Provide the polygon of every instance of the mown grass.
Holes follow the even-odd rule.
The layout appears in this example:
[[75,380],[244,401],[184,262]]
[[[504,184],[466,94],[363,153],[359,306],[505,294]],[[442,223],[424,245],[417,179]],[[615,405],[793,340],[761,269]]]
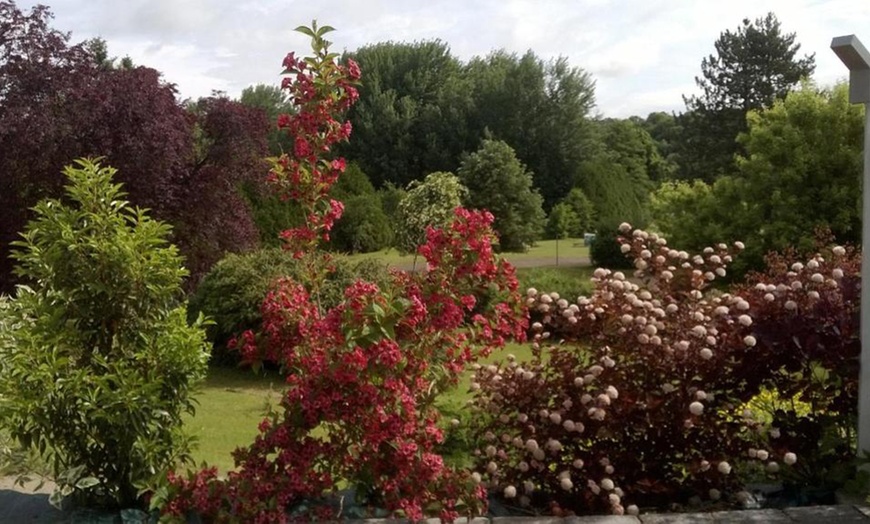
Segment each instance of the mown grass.
[[[258,432],[257,427],[270,405],[277,406],[283,386],[281,377],[277,374],[257,375],[251,371],[243,369],[213,367],[201,392],[198,396],[199,406],[194,417],[189,418],[186,423],[187,429],[198,437],[199,444],[193,455],[197,464],[204,462],[217,467],[222,474],[234,468],[231,454],[234,449],[250,444]],[[469,372],[453,390],[446,393],[439,403],[453,413],[465,411],[466,401],[472,397],[469,390],[470,378]],[[511,343],[480,361],[484,364],[507,359],[507,354],[513,354],[520,360],[531,359],[531,351],[528,344]]]
[[[529,260],[546,260],[546,265],[557,265],[558,261],[570,258],[589,257],[589,248],[583,245],[583,239],[563,239],[558,241],[554,240],[543,240],[539,242],[525,253],[504,253],[503,256],[508,260],[514,263]],[[351,260],[376,259],[390,266],[410,266],[414,261],[414,255],[400,255],[394,248],[370,253],[350,255]],[[421,264],[426,262],[419,256],[416,263]]]
[[534,288],[542,292],[557,292],[564,297],[571,300],[582,294],[588,294],[592,288],[591,278],[594,270],[592,266],[562,266],[558,267],[517,268],[517,276],[523,291],[529,288]]
[[204,461],[213,466],[217,466],[222,474],[234,468],[231,451],[239,447],[251,444],[257,433],[257,427],[271,405],[277,405],[283,385],[283,379],[277,374],[258,375],[249,370],[217,367],[212,367],[202,391],[197,395],[199,405],[194,416],[187,419],[185,428],[198,438],[198,446],[192,455],[198,464]]

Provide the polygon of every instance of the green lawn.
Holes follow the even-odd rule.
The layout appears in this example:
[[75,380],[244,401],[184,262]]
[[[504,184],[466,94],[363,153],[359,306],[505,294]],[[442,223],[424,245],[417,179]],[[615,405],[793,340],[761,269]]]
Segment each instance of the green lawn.
[[[257,433],[257,426],[262,419],[270,402],[276,407],[282,387],[281,377],[275,374],[260,377],[247,370],[214,367],[210,369],[208,378],[202,392],[198,396],[199,406],[195,416],[188,420],[187,428],[200,438],[198,448],[194,453],[194,459],[198,464],[204,461],[213,466],[217,466],[222,474],[234,468],[231,453],[234,449],[251,443]],[[531,351],[528,344],[513,344],[492,354],[481,363],[487,364],[499,360],[505,360],[510,352],[522,361],[531,358]],[[470,376],[465,376],[457,388],[446,395],[442,402],[460,411],[470,397],[468,389]]]
[[212,367],[204,387],[197,397],[199,404],[194,417],[190,418],[186,424],[188,429],[199,438],[198,448],[193,454],[198,465],[203,460],[216,467],[223,473],[233,468],[233,461],[230,453],[237,447],[250,444],[257,433],[257,426],[262,419],[269,404],[276,405],[283,385],[281,377],[276,374],[262,376],[258,376],[249,370]]
[[582,294],[588,294],[592,288],[591,278],[594,271],[593,266],[561,266],[557,267],[517,268],[517,276],[520,283],[520,289],[524,291],[531,287],[543,292],[550,292],[555,291],[567,298],[573,299]]
[[[589,248],[583,245],[583,239],[564,239],[559,241],[553,240],[543,240],[539,242],[525,253],[504,253],[505,258],[512,262],[537,259],[552,259],[551,263],[555,265],[557,256],[561,258],[568,257],[572,258],[589,256]],[[394,249],[387,249],[377,252],[351,255],[351,260],[376,259],[388,265],[411,265],[414,259],[413,255],[402,256]],[[418,257],[418,264],[424,262],[423,258]]]

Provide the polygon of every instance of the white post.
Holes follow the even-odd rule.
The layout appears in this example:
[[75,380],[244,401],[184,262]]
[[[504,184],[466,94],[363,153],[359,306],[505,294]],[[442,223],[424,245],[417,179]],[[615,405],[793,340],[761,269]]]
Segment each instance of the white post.
[[833,38],[831,48],[850,71],[849,92],[849,101],[854,104],[864,104],[865,110],[862,191],[862,254],[861,277],[860,331],[861,349],[859,379],[858,422],[858,434],[857,453],[859,457],[864,453],[870,453],[870,53],[855,35],[848,35]]

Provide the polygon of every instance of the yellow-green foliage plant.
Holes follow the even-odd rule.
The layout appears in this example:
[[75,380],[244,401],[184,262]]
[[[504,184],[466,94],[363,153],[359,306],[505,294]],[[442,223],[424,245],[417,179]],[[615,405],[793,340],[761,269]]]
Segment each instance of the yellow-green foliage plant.
[[23,446],[37,449],[49,463],[59,487],[53,497],[54,503],[70,495],[74,503],[91,507],[119,508],[146,507],[142,495],[152,488],[155,477],[188,456],[190,439],[181,432],[182,414],[193,411],[193,388],[205,376],[208,356],[201,317],[189,325],[180,285],[187,273],[176,248],[168,243],[169,225],[150,219],[145,211],[129,206],[119,185],[112,182],[115,170],[89,160],[80,160],[64,170],[69,182],[66,201],[46,200],[39,203],[13,254],[20,285],[5,309],[0,344],[0,422]]

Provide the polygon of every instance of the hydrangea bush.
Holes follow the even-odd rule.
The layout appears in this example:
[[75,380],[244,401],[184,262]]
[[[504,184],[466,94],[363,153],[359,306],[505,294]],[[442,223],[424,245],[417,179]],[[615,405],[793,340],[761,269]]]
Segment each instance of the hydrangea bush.
[[305,224],[282,234],[287,246],[308,270],[302,279],[283,278],[268,295],[262,307],[263,327],[260,333],[245,332],[236,343],[246,361],[270,360],[279,362],[288,379],[279,411],[263,420],[254,443],[234,453],[237,469],[220,480],[215,469],[206,469],[185,477],[170,475],[169,491],[155,497],[169,519],[193,510],[209,521],[285,522],[290,511],[299,518],[333,520],[342,516],[341,504],[333,505],[327,495],[346,483],[358,489],[356,499],[417,521],[433,509],[443,521],[452,521],[462,513],[472,516],[485,511],[485,489],[467,472],[448,468],[436,449],[444,438],[434,404],[437,394],[456,385],[466,366],[510,338],[522,339],[528,326],[513,267],[493,255],[492,214],[456,209],[453,221],[445,228],[428,230],[426,242],[418,251],[428,261],[428,271],[410,274],[395,271],[385,286],[358,280],[345,290],[343,299],[333,308],[323,308],[318,296],[332,259],[315,249],[341,214],[342,204],[327,199],[328,191],[345,165],[343,159],[325,159],[333,144],[348,137],[351,125],[338,119],[356,98],[355,82],[361,75],[355,63],[337,64],[323,36],[331,27],[298,28],[312,38],[314,57],[299,60],[291,53],[283,62],[289,76],[284,82],[298,110],[278,121],[296,139],[293,153],[274,159],[270,179],[284,196],[300,201],[308,216]]
[[750,463],[771,474],[785,468],[796,474],[804,466],[802,455],[817,442],[806,443],[795,413],[776,412],[771,426],[745,406],[765,387],[811,402],[817,415],[821,411],[850,417],[856,406],[858,339],[857,324],[859,256],[840,246],[795,264],[787,256],[771,257],[770,270],[727,292],[715,286],[743,244],[713,246],[696,255],[669,248],[665,239],[622,223],[618,242],[637,270],[633,276],[601,268],[594,271],[592,295],[575,299],[529,289],[526,302],[532,313],[533,359],[528,362],[509,361],[479,368],[472,383],[480,443],[476,477],[505,498],[521,506],[550,504],[554,512],[636,514],[639,508],[694,500],[748,499],[737,467]]

